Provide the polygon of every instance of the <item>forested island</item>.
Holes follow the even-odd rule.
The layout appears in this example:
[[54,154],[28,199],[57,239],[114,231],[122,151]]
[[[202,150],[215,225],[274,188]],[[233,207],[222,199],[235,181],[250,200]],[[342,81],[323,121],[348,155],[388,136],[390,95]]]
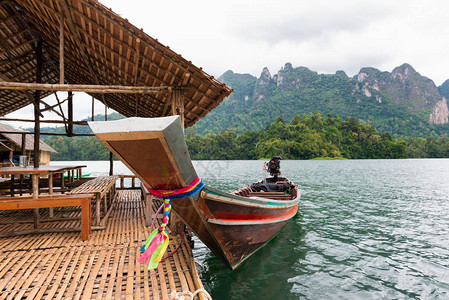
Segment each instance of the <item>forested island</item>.
[[[343,120],[338,116],[329,115],[325,116],[320,112],[316,111],[309,115],[295,116],[290,122],[286,122],[282,116],[277,117],[273,123],[258,131],[249,130],[242,134],[238,135],[232,132],[224,132],[216,134],[198,135],[194,128],[186,129],[186,139],[191,158],[195,160],[218,160],[257,159],[268,158],[274,155],[281,155],[285,159],[379,159],[402,158],[449,158],[449,137],[438,137],[395,139],[388,133],[379,134],[373,126],[364,123],[355,118],[347,118]],[[81,137],[69,138],[52,136],[44,140],[60,154],[53,155],[51,160],[108,160],[109,152],[96,137]]]

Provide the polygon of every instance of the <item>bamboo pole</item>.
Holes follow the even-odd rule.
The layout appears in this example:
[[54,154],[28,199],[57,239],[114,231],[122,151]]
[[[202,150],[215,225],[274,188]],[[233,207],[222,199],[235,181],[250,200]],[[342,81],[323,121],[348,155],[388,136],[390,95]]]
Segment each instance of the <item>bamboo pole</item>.
[[68,127],[67,136],[71,137],[72,135],[73,137],[73,94],[70,90],[68,93]]
[[[68,134],[64,133],[47,133],[43,132],[45,133],[40,133],[40,135],[57,136],[65,136]],[[0,133],[11,134],[22,134],[22,133],[21,132],[13,131],[1,131]],[[95,136],[95,134],[73,134],[73,136]],[[28,134],[33,134],[33,132],[24,132],[23,134]]]
[[59,63],[60,78],[59,82],[60,84],[64,84],[64,14],[63,10],[61,10],[60,21],[60,38],[59,43],[60,41],[59,48],[59,55],[60,65]]
[[[34,96],[34,114],[35,118],[34,139],[34,166],[35,168],[39,167],[40,159],[40,124],[39,120],[40,114],[40,90],[36,90]],[[36,83],[40,83],[42,79],[42,59],[43,61],[42,52],[42,40],[39,41],[35,50],[36,52],[37,63],[36,70]]]
[[26,136],[23,132],[22,134],[22,140],[21,149],[22,147],[21,151],[21,155],[24,156],[26,155]]
[[111,151],[109,157],[110,165],[109,176],[112,176],[113,174],[113,154]]
[[[28,90],[51,91],[68,91],[77,92],[98,93],[102,94],[109,93],[141,94],[149,94],[156,93],[165,92],[169,90],[168,86],[157,87],[139,86],[130,86],[108,85],[93,85],[71,84],[55,84],[33,83],[26,83],[14,82],[0,81],[0,90],[17,90],[24,91]],[[181,90],[188,89],[185,87],[170,87],[171,89],[176,90]]]
[[94,100],[95,100],[93,96],[92,99],[92,113],[91,120],[94,121]]
[[[0,121],[5,121],[30,122],[36,122],[33,120],[24,119],[8,118],[0,118]],[[66,121],[62,120],[40,120],[40,123],[50,123],[59,124],[63,124],[67,123]],[[71,123],[75,125],[88,125],[87,121],[73,121],[69,123]]]

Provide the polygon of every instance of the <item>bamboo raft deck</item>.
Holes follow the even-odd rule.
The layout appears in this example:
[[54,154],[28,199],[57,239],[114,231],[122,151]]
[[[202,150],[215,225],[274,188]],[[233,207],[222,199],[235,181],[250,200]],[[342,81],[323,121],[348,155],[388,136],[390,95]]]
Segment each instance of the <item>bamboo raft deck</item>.
[[[198,276],[190,245],[185,241],[177,252],[159,265],[157,270],[148,271],[144,265],[137,262],[140,247],[149,234],[150,227],[145,226],[144,205],[139,190],[118,190],[106,228],[100,231],[93,231],[88,241],[82,242],[78,232],[50,233],[0,238],[0,299],[166,299],[170,299],[170,292],[193,291],[204,288]],[[32,229],[32,210],[21,210],[19,211],[0,211],[0,232]],[[42,223],[42,228],[57,227],[79,227],[80,220],[75,219],[81,214],[79,210],[67,208],[54,209],[56,219],[66,218],[67,221],[48,222]],[[174,251],[181,240],[181,235],[176,237],[170,236],[170,243],[165,257]],[[157,210],[159,206],[158,201],[153,201],[153,211]],[[48,211],[43,209],[42,216],[48,218]]]

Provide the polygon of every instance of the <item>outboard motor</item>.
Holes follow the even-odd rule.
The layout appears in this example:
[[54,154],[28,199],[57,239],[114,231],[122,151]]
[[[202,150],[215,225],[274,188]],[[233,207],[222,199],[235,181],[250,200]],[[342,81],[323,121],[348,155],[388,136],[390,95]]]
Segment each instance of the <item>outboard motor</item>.
[[271,160],[267,163],[267,169],[271,176],[276,177],[281,174],[280,167],[280,160],[283,158],[279,156],[273,156]]

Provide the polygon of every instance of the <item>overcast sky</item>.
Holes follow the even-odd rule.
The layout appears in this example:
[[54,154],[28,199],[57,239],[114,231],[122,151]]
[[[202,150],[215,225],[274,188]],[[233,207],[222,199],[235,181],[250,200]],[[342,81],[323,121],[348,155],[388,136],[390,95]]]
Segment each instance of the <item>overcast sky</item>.
[[[420,74],[428,77],[440,86],[449,76],[449,0],[383,0],[369,1],[331,0],[295,1],[273,0],[243,1],[229,0],[221,2],[216,1],[174,0],[167,1],[139,0],[99,0],[103,4],[172,49],[216,77],[229,70],[239,73],[249,73],[258,77],[265,66],[274,74],[287,62],[291,62],[294,67],[305,66],[320,73],[333,73],[337,70],[343,70],[350,76],[355,75],[362,67],[371,66],[387,72],[406,62],[411,64]],[[90,115],[89,97],[80,95],[75,98],[75,119],[81,119]],[[32,114],[32,108],[28,107],[13,115],[21,117]],[[96,112],[101,113],[105,110],[98,103]]]

